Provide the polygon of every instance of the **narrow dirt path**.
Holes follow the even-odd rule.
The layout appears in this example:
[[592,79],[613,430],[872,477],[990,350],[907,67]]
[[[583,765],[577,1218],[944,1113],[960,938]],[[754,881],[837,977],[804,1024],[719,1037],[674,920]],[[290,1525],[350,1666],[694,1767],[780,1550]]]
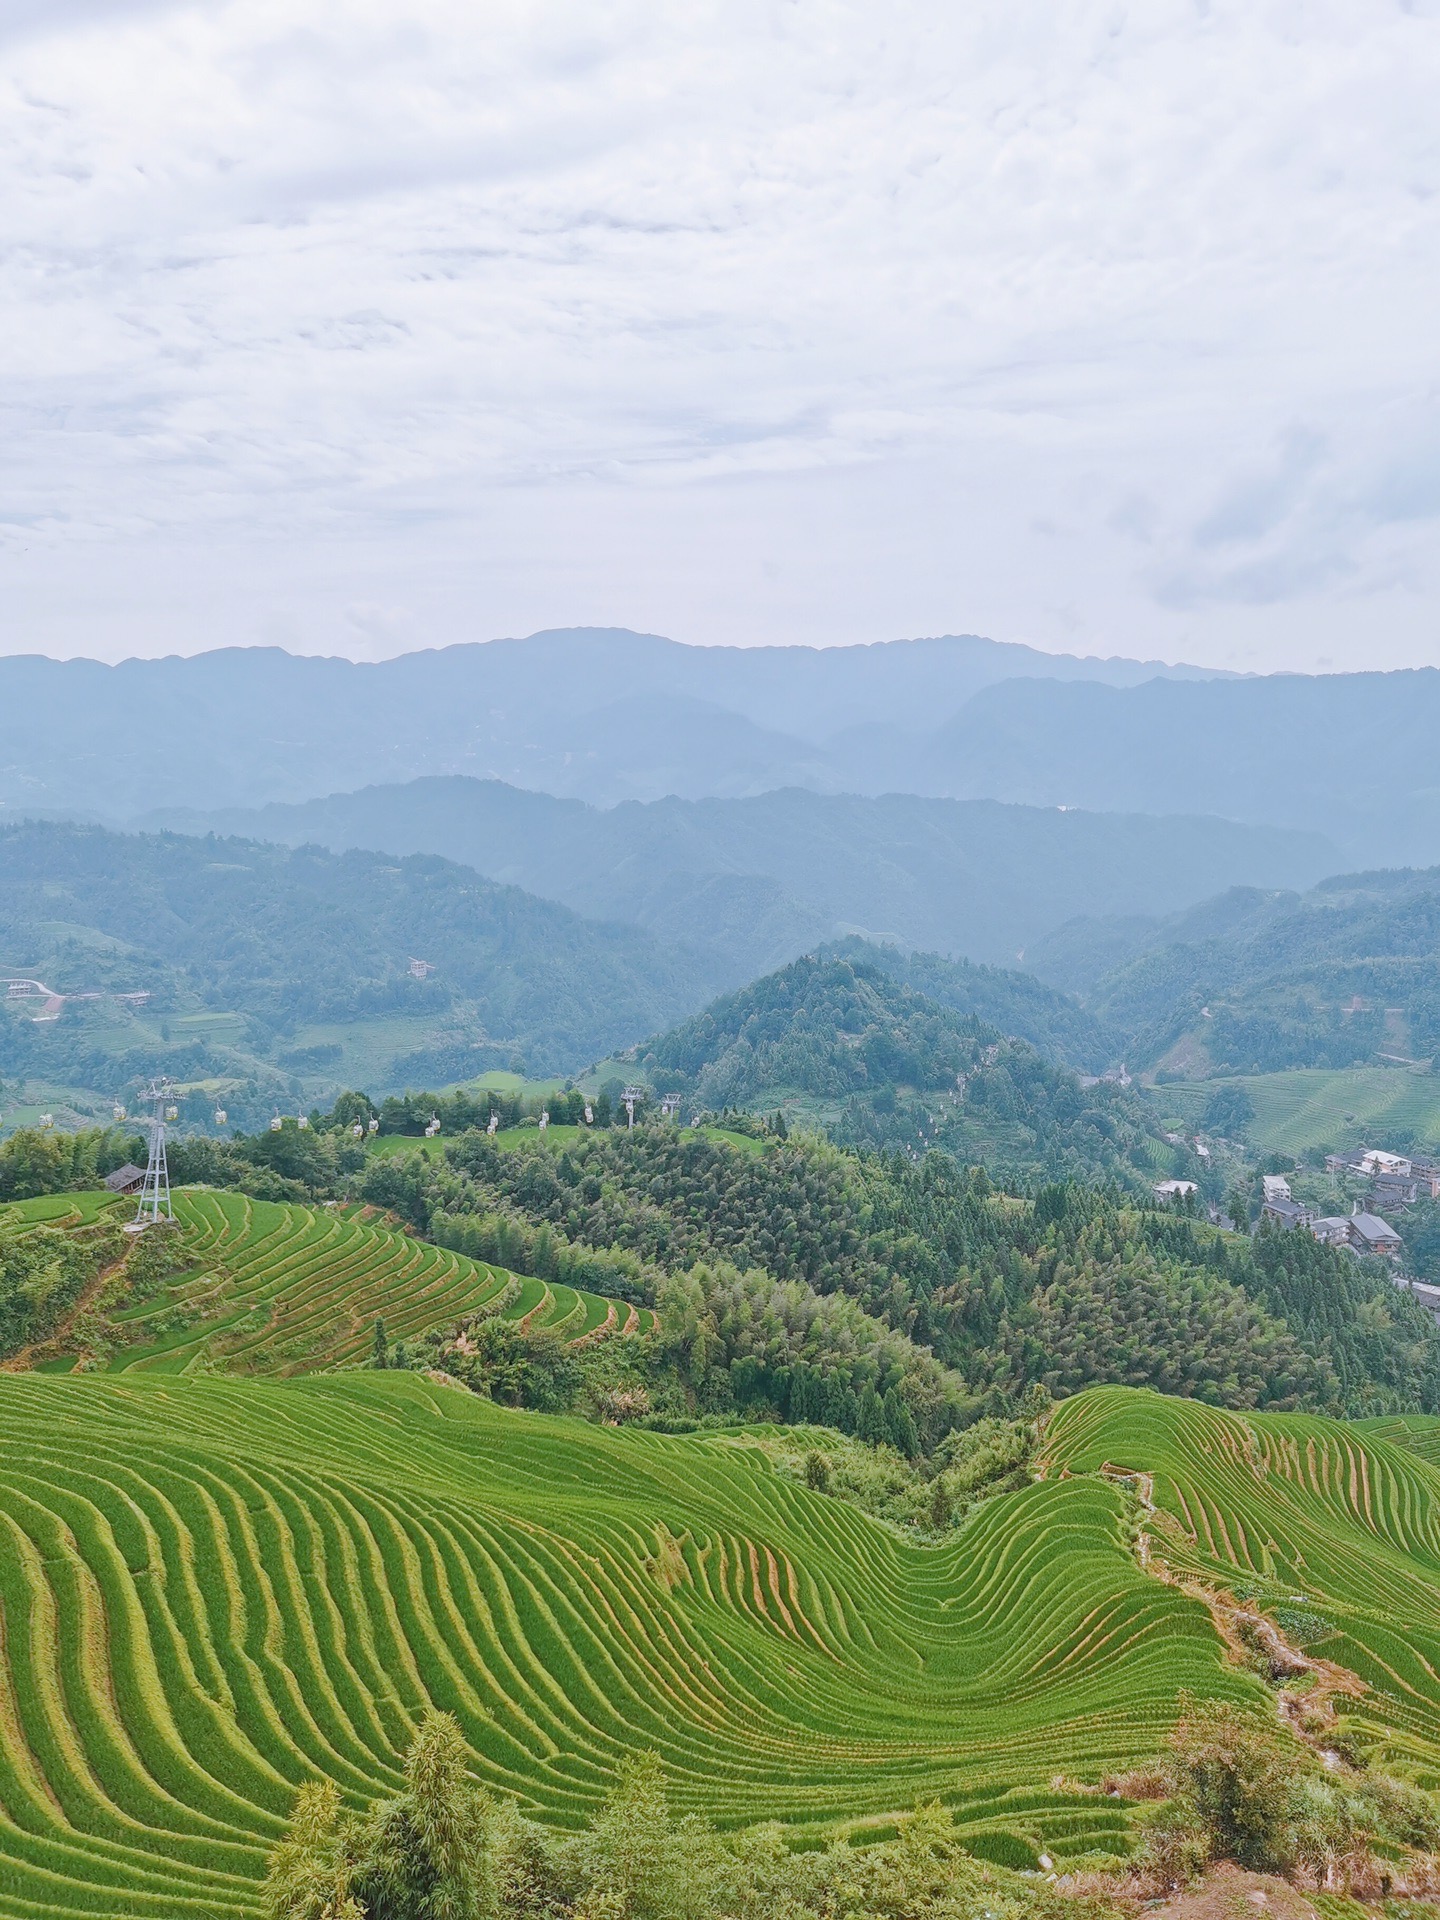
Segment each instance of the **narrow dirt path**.
[[82,1290],[57,1328],[43,1340],[28,1345],[6,1359],[0,1361],[0,1373],[16,1373],[31,1370],[36,1354],[49,1357],[54,1349],[62,1347],[78,1318],[93,1305],[108,1283],[124,1266],[133,1248],[127,1247],[117,1260],[102,1268]]

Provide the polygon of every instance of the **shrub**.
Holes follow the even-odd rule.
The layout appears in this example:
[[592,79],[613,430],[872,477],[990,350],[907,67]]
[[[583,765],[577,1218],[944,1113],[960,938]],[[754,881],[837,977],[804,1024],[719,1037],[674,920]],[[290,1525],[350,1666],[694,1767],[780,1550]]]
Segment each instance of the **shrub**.
[[1169,1742],[1177,1800],[1207,1837],[1210,1857],[1232,1859],[1239,1865],[1259,1871],[1283,1871],[1290,1863],[1284,1832],[1292,1795],[1310,1762],[1305,1750],[1280,1727],[1227,1701],[1197,1701],[1182,1695],[1181,1717]]

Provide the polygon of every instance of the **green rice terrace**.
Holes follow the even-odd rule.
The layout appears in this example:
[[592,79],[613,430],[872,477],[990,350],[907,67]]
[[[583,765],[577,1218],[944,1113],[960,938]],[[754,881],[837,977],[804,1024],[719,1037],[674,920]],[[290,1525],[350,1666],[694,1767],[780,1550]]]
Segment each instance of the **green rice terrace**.
[[1393,1065],[1330,1069],[1306,1068],[1165,1085],[1154,1090],[1155,1105],[1162,1114],[1190,1126],[1198,1126],[1209,1102],[1221,1088],[1242,1087],[1253,1103],[1254,1117],[1245,1127],[1246,1138],[1260,1151],[1299,1154],[1317,1145],[1338,1151],[1395,1130],[1410,1132],[1418,1142],[1440,1145],[1440,1076]]
[[[173,1241],[180,1272],[154,1295],[114,1308],[108,1327],[122,1339],[105,1363],[109,1370],[291,1372],[354,1362],[369,1353],[374,1321],[382,1317],[392,1337],[403,1339],[483,1309],[533,1328],[550,1327],[572,1342],[640,1330],[654,1321],[650,1310],[533,1277],[526,1278],[405,1235],[368,1208],[320,1207],[259,1201],[234,1192],[181,1190],[173,1198],[179,1230]],[[71,1228],[124,1218],[129,1208],[97,1194],[63,1194],[0,1208],[0,1236],[36,1226]],[[38,1362],[47,1371],[74,1365],[62,1336],[57,1357]]]
[[985,1503],[945,1545],[925,1548],[782,1474],[741,1434],[671,1436],[513,1411],[415,1373],[339,1373],[292,1380],[176,1377],[133,1369],[122,1375],[0,1377],[0,1912],[7,1920],[76,1913],[194,1919],[259,1913],[263,1865],[305,1780],[331,1777],[355,1806],[398,1786],[400,1759],[428,1703],[456,1714],[482,1781],[559,1827],[583,1824],[629,1752],[658,1752],[676,1805],[736,1826],[774,1816],[812,1840],[843,1820],[858,1836],[884,1834],[897,1811],[938,1796],[976,1852],[1012,1864],[1124,1849],[1128,1804],[1098,1788],[1106,1773],[1154,1753],[1175,1714],[1177,1692],[1263,1698],[1263,1683],[1230,1652],[1236,1608],[1266,1609],[1305,1649],[1342,1737],[1387,1754],[1426,1782],[1440,1777],[1440,1473],[1403,1447],[1315,1417],[1242,1417],[1127,1389],[1096,1389],[1061,1404],[1049,1423],[1041,1480]]

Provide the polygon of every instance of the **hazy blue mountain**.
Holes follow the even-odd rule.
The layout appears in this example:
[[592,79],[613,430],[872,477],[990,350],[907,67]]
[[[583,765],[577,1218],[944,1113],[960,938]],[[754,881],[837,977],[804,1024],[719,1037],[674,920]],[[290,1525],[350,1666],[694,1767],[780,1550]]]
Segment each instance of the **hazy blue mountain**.
[[[10,810],[82,810],[115,822],[157,807],[257,805],[434,773],[462,772],[603,803],[631,797],[752,793],[787,784],[878,792],[916,756],[904,743],[958,712],[979,690],[1000,680],[1034,674],[1130,685],[1158,674],[1199,673],[1155,663],[1058,657],[969,635],[830,649],[693,647],[621,630],[574,629],[419,653],[376,664],[292,656],[276,649],[237,649],[115,666],[23,656],[0,659],[0,806]],[[888,763],[827,744],[861,725],[888,727]]]
[[618,630],[575,629],[420,653],[377,664],[295,657],[273,649],[241,649],[115,666],[24,657],[0,658],[0,816],[66,813],[125,825],[159,809],[253,807],[429,775],[464,774],[607,806],[626,799],[752,797],[786,786],[837,794],[907,793],[1157,815],[1204,815],[1325,833],[1344,859],[1428,862],[1440,857],[1440,789],[1430,769],[1440,718],[1440,672],[1234,678],[1134,661],[1061,658],[968,636],[827,649],[690,647]]
[[493,783],[448,776],[253,811],[165,816],[190,831],[204,827],[296,844],[438,853],[590,915],[627,921],[701,952],[736,985],[836,935],[855,933],[975,960],[1012,963],[1035,941],[1078,913],[1163,915],[1230,885],[1308,884],[1335,866],[1335,850],[1319,836],[1206,819],[1108,815],[900,795],[861,797],[788,789],[754,798],[629,802],[607,810]]
[[1199,813],[1313,829],[1329,835],[1348,860],[1397,866],[1440,859],[1440,774],[1436,771],[1435,743],[1440,737],[1440,668],[1408,672],[1314,676],[1287,675],[1185,683],[1157,678],[1129,687],[1013,679],[982,691],[936,732],[911,784],[914,790],[1107,810]]

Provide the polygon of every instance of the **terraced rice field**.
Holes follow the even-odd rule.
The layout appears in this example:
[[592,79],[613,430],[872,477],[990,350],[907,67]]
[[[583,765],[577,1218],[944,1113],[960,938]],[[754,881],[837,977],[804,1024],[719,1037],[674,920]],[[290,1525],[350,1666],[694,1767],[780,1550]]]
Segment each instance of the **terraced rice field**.
[[[1121,1467],[1149,1477],[1155,1511],[1151,1527],[1155,1555],[1176,1574],[1266,1609],[1284,1626],[1292,1620],[1305,1651],[1350,1671],[1364,1693],[1346,1706],[1345,1719],[1362,1743],[1393,1767],[1440,1789],[1440,1471],[1422,1455],[1435,1452],[1440,1422],[1409,1419],[1348,1424],[1297,1415],[1236,1416],[1151,1394],[1098,1388],[1059,1406],[1046,1441],[1052,1467],[1075,1473]],[[1415,1445],[1395,1445],[1387,1433]]]
[[258,1912],[257,1881],[301,1781],[327,1774],[356,1805],[396,1785],[400,1755],[427,1701],[457,1713],[484,1781],[553,1823],[577,1824],[593,1809],[627,1751],[658,1750],[679,1804],[737,1824],[771,1816],[814,1828],[842,1817],[882,1822],[921,1797],[942,1796],[979,1850],[1022,1863],[1042,1844],[1061,1857],[1120,1838],[1125,1810],[1108,1798],[1052,1788],[1059,1771],[1089,1777],[1155,1750],[1181,1686],[1243,1695],[1258,1684],[1224,1666],[1206,1608],[1143,1573],[1122,1537],[1125,1496],[1098,1478],[1056,1480],[992,1502],[951,1546],[926,1551],[775,1473],[756,1448],[512,1413],[412,1374],[343,1374],[287,1381],[119,1376],[0,1378],[0,1914],[7,1920],[81,1912],[196,1919]]
[[[570,1339],[596,1339],[653,1325],[651,1312],[570,1288],[517,1276],[405,1235],[365,1209],[330,1209],[257,1201],[232,1192],[198,1190],[176,1193],[175,1209],[190,1270],[157,1295],[115,1315],[116,1324],[131,1337],[108,1361],[109,1370],[173,1373],[215,1368],[244,1373],[293,1372],[356,1361],[369,1353],[376,1317],[383,1318],[391,1340],[413,1336],[489,1304],[502,1316],[560,1330]],[[83,1224],[104,1209],[106,1196],[61,1195],[0,1210],[0,1234],[35,1224]]]
[[0,1236],[38,1225],[67,1228],[90,1225],[102,1218],[127,1219],[134,1213],[134,1200],[118,1200],[106,1191],[83,1193],[61,1193],[0,1205]]
[[1344,1151],[1390,1129],[1412,1129],[1418,1140],[1440,1146],[1440,1076],[1396,1067],[1359,1067],[1333,1070],[1305,1069],[1189,1084],[1171,1084],[1154,1090],[1153,1099],[1159,1111],[1194,1126],[1219,1086],[1243,1086],[1255,1105],[1255,1118],[1246,1128],[1246,1137],[1261,1150],[1297,1154],[1317,1144]]
[[[1345,1715],[1358,1736],[1426,1781],[1440,1780],[1440,1471],[1379,1434],[1303,1416],[1242,1417],[1129,1389],[1096,1389],[1059,1406],[1047,1432],[1043,1481],[989,1503],[945,1546],[917,1548],[851,1508],[781,1477],[741,1435],[668,1437],[508,1411],[415,1374],[346,1373],[266,1380],[129,1372],[117,1377],[0,1376],[0,1920],[83,1913],[209,1920],[258,1913],[262,1865],[303,1780],[325,1774],[357,1805],[393,1787],[412,1727],[431,1701],[460,1718],[480,1778],[547,1821],[572,1826],[589,1815],[627,1752],[655,1748],[679,1805],[736,1825],[772,1816],[813,1832],[838,1823],[880,1829],[919,1798],[940,1797],[976,1850],[1014,1863],[1124,1845],[1124,1806],[1053,1781],[1089,1781],[1156,1751],[1180,1690],[1261,1699],[1261,1683],[1228,1662],[1209,1607],[1178,1582],[1229,1591],[1305,1627],[1308,1649],[1359,1676]],[[1150,1565],[1140,1565],[1127,1530],[1147,1502]]]
[[1356,1423],[1359,1430],[1369,1437],[1383,1438],[1412,1451],[1436,1466],[1440,1466],[1440,1417],[1422,1415],[1403,1415],[1374,1419]]

